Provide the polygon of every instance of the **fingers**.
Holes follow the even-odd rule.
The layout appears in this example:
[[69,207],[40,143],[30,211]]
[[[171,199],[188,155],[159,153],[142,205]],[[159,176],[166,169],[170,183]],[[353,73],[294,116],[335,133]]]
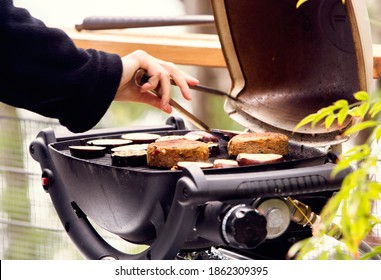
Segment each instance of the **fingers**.
[[189,75],[178,69],[176,65],[172,63],[167,62],[160,60],[158,60],[159,62],[163,67],[169,74],[170,77],[179,88],[182,94],[185,99],[190,100],[192,99],[190,92],[189,85],[196,85],[200,82],[197,79]]
[[171,87],[169,74],[168,76],[167,73],[159,72],[157,73],[152,75],[147,82],[148,83],[143,84],[141,88],[141,92],[148,92],[154,90],[159,94],[156,96],[157,102],[158,100],[160,104],[159,106],[155,106],[168,113],[172,111],[171,107],[169,104]]
[[185,99],[190,100],[192,99],[190,92],[188,81],[189,80],[185,79],[184,74],[179,71],[177,71],[171,75],[172,78],[176,85],[179,87],[182,94]]
[[[168,113],[172,111],[170,104],[171,80],[173,80],[179,88],[183,96],[187,100],[191,100],[189,85],[195,85],[199,83],[198,80],[178,69],[175,64],[171,63],[155,58],[143,51],[138,50],[122,58],[123,66],[123,73],[121,82],[117,94],[118,100],[143,102],[158,108]],[[149,77],[150,77],[146,83],[141,86],[140,93],[136,92],[137,87],[128,81],[131,81],[135,73],[139,68],[144,69]],[[153,90],[157,91],[161,96],[159,97],[147,92]],[[123,85],[128,85],[129,90],[125,90]]]
[[187,101],[192,99],[189,87],[189,85],[195,85],[199,83],[198,80],[187,74],[179,70],[174,64],[158,60],[161,70],[154,73],[148,66],[147,73],[150,77],[147,83],[141,87],[142,91],[154,90],[161,95],[161,105],[160,109],[166,112],[171,112],[171,106],[169,105],[171,89],[171,79],[178,86],[183,96]]
[[152,93],[148,92],[141,92],[142,98],[137,98],[136,101],[145,103],[146,104],[150,105],[159,109],[167,113],[171,113],[172,111],[172,107],[168,104],[163,107],[162,101],[163,100]]

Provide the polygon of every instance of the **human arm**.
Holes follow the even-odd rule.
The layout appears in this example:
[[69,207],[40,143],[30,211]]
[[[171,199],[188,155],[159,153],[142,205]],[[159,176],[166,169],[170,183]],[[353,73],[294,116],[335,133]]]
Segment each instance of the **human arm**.
[[[59,29],[49,28],[42,22],[32,17],[25,9],[15,8],[10,0],[1,0],[0,8],[0,101],[20,108],[24,108],[48,117],[59,119],[62,124],[75,133],[85,131],[95,126],[107,110],[113,100],[145,102],[170,113],[171,109],[168,105],[169,97],[169,78],[173,79],[180,87],[185,98],[190,99],[188,84],[196,84],[196,80],[179,71],[173,64],[159,60],[141,51],[134,52],[121,58],[117,55],[91,49],[87,50],[78,49],[67,35]],[[144,68],[151,77],[148,83],[141,88],[136,87],[130,80],[138,68]],[[160,82],[162,99],[142,91],[155,88]]]

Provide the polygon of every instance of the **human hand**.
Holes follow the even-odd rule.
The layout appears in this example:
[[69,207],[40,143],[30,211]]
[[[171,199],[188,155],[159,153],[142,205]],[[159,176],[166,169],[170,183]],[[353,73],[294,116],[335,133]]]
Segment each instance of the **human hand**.
[[[145,103],[160,109],[168,113],[172,113],[172,108],[169,104],[170,96],[171,84],[170,80],[172,79],[180,89],[183,96],[186,100],[191,100],[189,85],[197,85],[200,81],[181,71],[172,63],[161,60],[154,57],[141,50],[133,52],[126,56],[122,57],[123,71],[122,77],[116,94],[114,99],[115,101],[140,102]],[[147,83],[143,84],[141,87],[137,86],[133,78],[135,73],[139,69],[144,69],[149,77],[150,77]],[[161,98],[149,92],[151,90],[157,89],[160,85],[159,91],[161,95]]]

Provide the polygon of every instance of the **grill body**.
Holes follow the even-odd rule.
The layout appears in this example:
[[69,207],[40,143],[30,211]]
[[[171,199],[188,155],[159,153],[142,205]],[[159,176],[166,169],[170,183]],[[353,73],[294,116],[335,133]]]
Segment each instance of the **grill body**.
[[[92,259],[110,256],[121,259],[161,259],[173,258],[182,250],[197,250],[214,246],[230,247],[237,249],[224,239],[220,226],[213,225],[209,220],[218,221],[223,209],[213,217],[204,214],[207,206],[216,204],[229,205],[253,205],[255,200],[275,197],[279,198],[291,196],[313,205],[318,212],[334,191],[338,189],[345,173],[332,180],[330,174],[334,166],[332,159],[333,155],[325,153],[318,149],[290,143],[290,154],[295,156],[284,163],[261,166],[202,170],[195,166],[178,171],[151,169],[147,167],[119,167],[111,166],[109,158],[90,160],[79,159],[70,155],[67,147],[95,137],[115,137],[124,133],[120,131],[101,133],[94,131],[84,135],[56,138],[52,129],[41,132],[31,146],[32,156],[41,163],[43,177],[49,183],[45,187],[49,193],[64,226],[68,233],[85,256]],[[292,223],[286,233],[281,237],[263,242],[254,248],[249,248],[244,252],[252,257],[271,258],[279,259],[285,257],[285,253],[293,243],[310,235],[310,230]],[[137,255],[129,255],[118,251],[106,244],[94,230],[88,219],[122,238],[134,243],[150,245],[149,250]],[[175,125],[145,131],[167,134],[183,134],[189,130],[178,129]],[[273,251],[271,247],[280,247]]]

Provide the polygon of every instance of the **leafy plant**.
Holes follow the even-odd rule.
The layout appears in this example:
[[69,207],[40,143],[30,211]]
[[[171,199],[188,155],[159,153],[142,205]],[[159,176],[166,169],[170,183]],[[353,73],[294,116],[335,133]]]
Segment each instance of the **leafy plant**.
[[[303,258],[313,251],[319,251],[319,257],[324,259],[330,257],[337,259],[366,259],[381,253],[381,245],[374,247],[368,254],[360,254],[364,241],[374,226],[381,223],[380,218],[372,215],[372,205],[381,199],[381,184],[375,181],[378,159],[380,153],[381,125],[377,118],[381,110],[381,99],[371,100],[367,92],[361,91],[353,94],[357,102],[349,104],[347,100],[339,100],[327,107],[321,109],[317,112],[307,116],[296,125],[295,131],[308,124],[312,126],[322,125],[329,129],[335,121],[341,127],[347,118],[352,118],[352,124],[344,131],[343,136],[351,136],[366,129],[371,130],[370,135],[363,144],[354,146],[340,156],[331,176],[334,176],[343,170],[352,167],[353,171],[344,178],[341,188],[327,203],[321,213],[321,221],[318,227],[313,229],[313,236],[294,245],[290,250],[289,254],[294,257]],[[337,224],[340,231],[340,241],[329,248],[321,249],[329,236],[337,235],[337,227],[332,226]]]
[[[301,7],[300,6],[306,2],[310,1],[308,0],[298,0],[297,4],[296,5],[297,8]],[[343,4],[345,3],[345,0],[342,0]]]

